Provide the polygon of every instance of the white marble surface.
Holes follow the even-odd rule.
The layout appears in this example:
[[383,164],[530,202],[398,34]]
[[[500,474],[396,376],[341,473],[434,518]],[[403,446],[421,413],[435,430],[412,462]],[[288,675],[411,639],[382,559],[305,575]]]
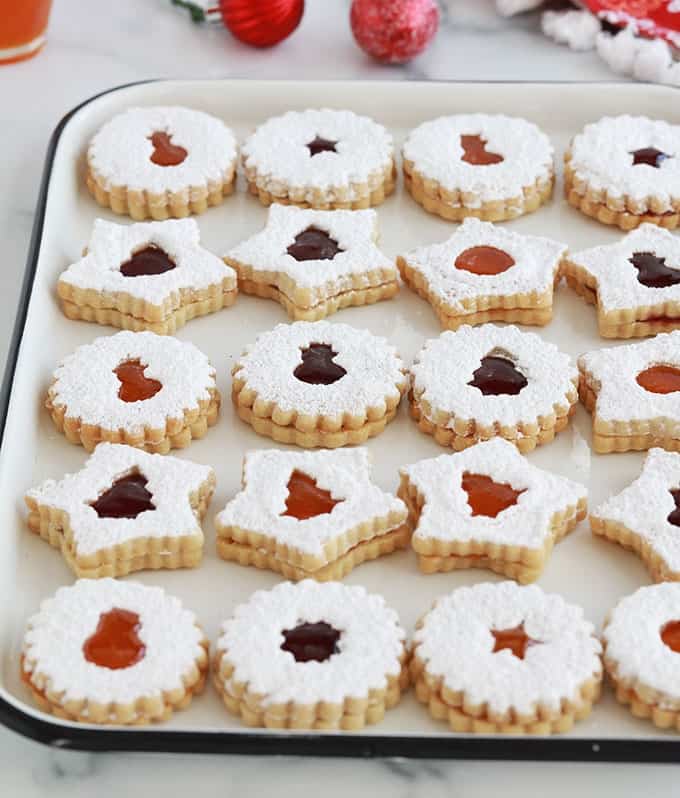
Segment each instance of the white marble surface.
[[[224,30],[195,28],[165,0],[117,0],[107,3],[82,0],[55,0],[47,48],[34,61],[0,69],[0,122],[3,149],[0,161],[0,233],[4,263],[0,275],[0,363],[4,360],[22,274],[45,149],[51,129],[69,108],[92,94],[114,85],[151,77],[243,77],[424,79],[595,80],[614,77],[593,53],[573,53],[542,38],[536,13],[507,22],[490,14],[491,0],[448,0],[441,32],[426,54],[407,67],[384,67],[371,63],[354,45],[347,23],[348,0],[308,0],[303,24],[293,37],[277,48],[262,53],[237,44]],[[0,793],[4,796],[118,796],[122,788],[130,794],[162,794],[168,798],[190,794],[306,795],[322,791],[327,798],[368,794],[375,796],[482,796],[486,795],[611,796],[677,794],[675,771],[671,767],[524,763],[370,761],[150,755],[94,755],[51,751],[0,728]]]

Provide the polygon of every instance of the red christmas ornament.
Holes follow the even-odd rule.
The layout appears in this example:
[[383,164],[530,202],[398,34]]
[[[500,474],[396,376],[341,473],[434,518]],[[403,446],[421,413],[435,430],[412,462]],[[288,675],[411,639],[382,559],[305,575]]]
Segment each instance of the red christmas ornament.
[[352,32],[359,46],[368,54],[382,62],[401,63],[406,62],[422,52],[430,42],[437,31],[439,20],[439,10],[435,0],[353,0],[350,16]]
[[221,0],[213,7],[203,8],[190,0],[170,0],[173,4],[189,9],[193,22],[220,21],[239,40],[249,45],[262,48],[271,47],[286,38],[298,27],[304,11],[304,0]]

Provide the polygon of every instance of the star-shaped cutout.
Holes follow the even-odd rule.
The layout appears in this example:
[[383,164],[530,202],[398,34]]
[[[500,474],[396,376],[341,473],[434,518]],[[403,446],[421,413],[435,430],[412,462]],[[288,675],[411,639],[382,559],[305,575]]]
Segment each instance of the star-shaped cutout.
[[227,252],[224,260],[238,272],[241,291],[277,300],[285,307],[290,317],[296,320],[317,320],[342,307],[355,304],[365,304],[392,297],[398,290],[397,270],[394,263],[377,248],[377,213],[373,210],[348,211],[344,210],[322,211],[275,204],[270,206],[265,228]]
[[144,568],[187,567],[197,565],[202,556],[203,534],[200,524],[215,487],[215,477],[212,468],[173,457],[147,453],[137,448],[119,444],[100,443],[79,473],[68,474],[58,481],[50,479],[26,493],[29,528],[61,551],[66,561],[78,577],[118,576]]
[[[513,444],[501,438],[495,438],[459,452],[421,461],[400,469],[401,481],[398,494],[407,504],[414,531],[412,545],[419,557],[421,568],[426,572],[454,570],[458,568],[485,567],[524,582],[532,581],[538,577],[555,542],[571,531],[586,514],[586,489],[578,483],[538,468],[524,458]],[[524,551],[521,563],[517,558],[518,547]]]
[[621,492],[609,498],[591,513],[590,520],[593,533],[631,549],[640,556],[655,581],[680,581],[680,458],[680,454],[653,447],[648,453],[639,477]]
[[247,453],[244,460],[243,488],[216,517],[218,553],[225,559],[278,571],[293,579],[312,577],[320,580],[339,578],[365,559],[370,559],[406,545],[409,538],[406,507],[401,500],[379,488],[371,482],[368,450],[360,447],[353,449],[324,450],[313,452],[294,452],[274,450],[260,450]]
[[[208,312],[233,303],[237,290],[237,278],[234,270],[200,244],[200,231],[195,219],[186,219],[120,225],[97,218],[84,256],[68,267],[60,276],[57,289],[64,311],[70,318],[81,318],[124,326],[116,321],[116,314],[127,317],[137,322],[137,326],[129,329],[148,329],[158,332],[172,332],[188,318]],[[141,316],[136,308],[132,311],[130,298],[145,303]],[[173,330],[153,328],[174,319]],[[221,294],[221,303],[214,302],[215,296]],[[213,300],[210,304],[205,301],[209,296]]]
[[663,228],[650,224],[643,224],[613,244],[599,246],[569,254],[562,265],[568,284],[589,302],[597,305],[599,333],[604,337],[637,337],[670,331],[680,326],[680,314],[672,309],[680,300],[680,238]]
[[456,330],[459,325],[499,321],[544,324],[551,319],[554,286],[560,263],[567,250],[566,245],[544,237],[523,235],[475,218],[467,218],[451,237],[442,243],[421,247],[397,258],[397,264],[405,282],[431,304],[444,328]]
[[630,153],[633,157],[632,161],[633,165],[647,165],[658,169],[664,161],[672,156],[654,147],[646,147],[635,150]]
[[598,453],[647,449],[657,445],[672,450],[680,449],[680,329],[641,342],[589,352],[579,357],[579,395],[583,403],[593,416],[593,448]]

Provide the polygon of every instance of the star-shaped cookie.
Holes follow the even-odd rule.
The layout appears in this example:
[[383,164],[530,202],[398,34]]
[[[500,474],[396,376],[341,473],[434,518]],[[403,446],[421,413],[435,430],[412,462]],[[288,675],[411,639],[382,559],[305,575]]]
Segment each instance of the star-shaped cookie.
[[230,250],[224,260],[237,271],[241,289],[246,293],[279,301],[293,320],[316,321],[344,307],[370,304],[393,297],[399,289],[396,265],[377,248],[377,213],[372,210],[349,211],[345,210],[323,211],[274,204],[270,207],[266,226],[263,230]]
[[459,453],[423,460],[400,469],[401,479],[398,494],[408,506],[410,522],[415,528],[411,544],[418,555],[421,569],[424,573],[470,568],[486,568],[527,584],[540,576],[554,544],[571,531],[586,515],[586,489],[580,484],[538,468],[524,458],[513,444],[501,438],[496,438],[471,447]]
[[218,553],[224,559],[280,572],[288,579],[298,580],[309,577],[322,581],[340,579],[361,563],[407,546],[410,535],[405,504],[399,499],[383,491],[371,482],[368,450],[363,447],[350,450],[324,450],[316,452],[294,452],[274,450],[251,451],[244,457],[243,488],[215,518]]
[[79,473],[68,474],[58,481],[50,479],[25,493],[29,528],[59,550],[78,577],[116,577],[144,569],[191,567],[198,565],[202,557],[204,537],[200,525],[215,488],[215,476],[212,468],[172,457],[148,453],[128,445],[100,443]]
[[601,336],[608,338],[643,337],[680,328],[680,238],[664,229],[652,224],[643,224],[614,244],[595,247],[569,255],[563,262],[563,271],[569,285],[588,302],[597,306],[598,327]]
[[194,219],[188,219],[120,225],[97,218],[85,254],[62,273],[57,284],[57,291],[63,311],[69,319],[91,321],[134,331],[148,330],[160,334],[172,334],[190,319],[208,314],[233,304],[237,294],[237,274],[218,257],[200,245],[200,229]]
[[657,446],[674,451],[680,450],[680,330],[660,335],[645,341],[586,353],[578,359],[579,377],[579,397],[593,417],[593,449],[599,453],[647,449]]
[[633,550],[640,556],[655,581],[680,581],[680,454],[655,448],[647,454],[640,476],[620,493],[608,499],[590,514],[590,522],[593,533]]
[[431,304],[443,328],[454,330],[463,324],[478,324],[493,321],[538,325],[546,325],[552,318],[554,284],[559,278],[560,261],[567,251],[566,245],[544,237],[522,235],[469,216],[446,242],[418,248],[396,259],[402,277],[408,285]]

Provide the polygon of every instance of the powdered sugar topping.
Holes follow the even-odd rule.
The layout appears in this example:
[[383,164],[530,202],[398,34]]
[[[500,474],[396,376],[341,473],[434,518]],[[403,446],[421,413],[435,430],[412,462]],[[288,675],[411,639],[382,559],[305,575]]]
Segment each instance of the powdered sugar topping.
[[[547,136],[534,124],[524,119],[500,115],[462,114],[427,121],[412,131],[404,143],[403,157],[413,163],[413,168],[426,178],[436,180],[448,190],[465,192],[472,195],[464,200],[467,207],[474,207],[485,202],[513,198],[523,195],[524,188],[531,187],[538,181],[550,181],[553,171],[553,148]],[[483,166],[473,165],[462,160],[461,135],[479,135],[486,142],[486,150],[503,156],[503,162]]]
[[[418,248],[403,256],[405,262],[424,277],[430,292],[457,312],[465,312],[466,303],[479,297],[502,296],[533,292],[542,293],[552,288],[560,260],[567,250],[566,245],[544,237],[523,235],[473,218],[467,218],[446,242]],[[456,267],[455,263],[458,256],[466,250],[478,246],[494,247],[507,253],[516,262],[509,269],[496,275],[480,275]]]
[[[232,180],[237,154],[236,140],[231,130],[219,119],[203,112],[176,106],[132,108],[114,117],[101,128],[91,140],[87,155],[88,163],[106,190],[119,187],[142,190],[157,194],[167,191],[179,191]],[[161,166],[150,161],[154,148],[149,136],[156,132],[168,133],[172,144],[187,149],[187,155],[184,161],[175,166]]]
[[[158,306],[171,299],[179,306],[181,291],[203,290],[215,285],[221,285],[226,289],[236,289],[236,273],[217,256],[200,246],[200,231],[195,219],[185,219],[120,225],[96,218],[86,254],[66,269],[59,278],[60,283],[86,290],[91,290],[109,294],[126,294]],[[161,248],[175,264],[175,268],[160,274],[125,277],[119,269],[135,253],[151,245]]]
[[[63,360],[54,373],[54,381],[49,390],[49,396],[53,407],[65,406],[67,418],[80,419],[81,423],[129,431],[139,431],[145,428],[164,429],[168,419],[182,419],[185,411],[198,408],[200,400],[209,400],[215,387],[215,371],[206,356],[192,344],[149,332],[122,331],[114,335],[97,338],[93,343],[81,346]],[[145,366],[144,377],[159,381],[163,387],[153,396],[143,401],[125,402],[118,395],[121,384],[114,370],[125,361],[138,359]]]
[[[488,324],[478,327],[463,326],[455,332],[445,331],[437,338],[428,340],[418,355],[411,369],[414,398],[423,413],[431,417],[427,410],[443,412],[462,419],[474,419],[479,424],[534,424],[539,416],[549,415],[569,404],[566,397],[574,394],[577,371],[568,356],[534,333],[526,333],[511,325],[503,327]],[[527,385],[516,395],[483,395],[480,390],[469,384],[482,359],[490,355],[508,358],[527,380]]]
[[[103,703],[130,703],[144,697],[156,697],[165,692],[183,688],[183,676],[192,672],[197,659],[203,656],[201,642],[205,636],[196,624],[195,615],[183,607],[179,599],[169,596],[160,587],[151,587],[133,582],[104,579],[79,579],[73,585],[59,588],[53,597],[42,602],[39,612],[29,619],[23,645],[24,669],[32,675],[31,681],[38,689],[47,688],[54,693],[61,693],[61,702],[87,700]],[[101,615],[115,608],[136,613],[140,618],[139,638],[145,647],[144,657],[128,668],[112,669],[101,667],[85,659],[82,646],[96,630]]]
[[[425,663],[428,674],[442,678],[450,690],[463,692],[466,706],[487,706],[491,712],[503,713],[512,709],[527,715],[541,705],[558,711],[563,700],[579,701],[581,685],[594,678],[599,679],[601,671],[600,655],[601,647],[591,624],[583,618],[583,609],[567,603],[558,595],[544,593],[538,586],[523,586],[508,581],[461,588],[439,599],[424,619],[414,638],[416,656]],[[491,630],[507,630],[522,625],[528,637],[540,643],[528,646],[522,660],[507,649],[493,653],[494,639]]]
[[[301,414],[334,416],[345,413],[356,415],[364,414],[368,407],[384,407],[386,396],[398,400],[401,391],[405,386],[404,365],[393,347],[384,339],[345,324],[321,321],[281,324],[269,331],[262,333],[239,360],[234,372],[234,377],[241,380],[263,400],[274,403],[283,411],[296,411]],[[312,384],[297,379],[293,373],[302,361],[302,352],[313,343],[329,345],[336,354],[332,362],[346,369],[346,374],[330,385]]]
[[[222,651],[235,669],[229,681],[245,683],[249,692],[264,696],[264,705],[292,702],[311,705],[319,701],[341,703],[346,697],[365,698],[371,690],[385,689],[388,676],[397,677],[401,669],[405,635],[395,612],[387,607],[382,596],[370,594],[361,586],[347,586],[338,582],[318,583],[310,579],[294,584],[285,581],[269,591],[258,591],[244,604],[235,609],[233,617],[223,623],[221,635],[216,644],[217,652]],[[323,621],[341,632],[337,653],[324,661],[297,662],[291,653],[282,650],[283,630],[291,630],[302,623],[316,623]]]

